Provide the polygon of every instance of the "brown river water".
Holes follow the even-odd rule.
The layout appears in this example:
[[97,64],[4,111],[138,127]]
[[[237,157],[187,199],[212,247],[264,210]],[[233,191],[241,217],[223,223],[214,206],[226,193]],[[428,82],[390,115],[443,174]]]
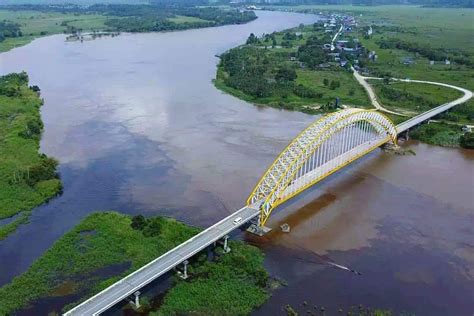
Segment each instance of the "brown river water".
[[[258,12],[259,19],[248,24],[168,33],[130,34],[84,42],[66,42],[62,35],[41,38],[28,45],[0,55],[0,74],[23,70],[28,71],[32,84],[40,85],[45,102],[42,111],[45,129],[41,145],[42,151],[59,159],[64,188],[62,196],[34,210],[30,221],[0,243],[0,285],[7,283],[16,275],[20,274],[61,236],[92,211],[112,209],[131,214],[168,215],[193,225],[208,226],[242,206],[255,183],[277,155],[294,136],[317,117],[299,113],[257,107],[220,92],[212,84],[218,60],[215,55],[244,42],[249,33],[262,34],[316,21],[317,16],[274,12]],[[275,229],[263,239],[235,231],[234,236],[259,246],[266,254],[266,267],[273,276],[285,280],[287,285],[275,291],[267,303],[256,311],[254,315],[285,315],[284,306],[289,303],[301,314],[311,311],[320,316],[320,306],[325,306],[325,315],[339,315],[338,310],[360,305],[391,309],[422,315],[474,315],[474,151],[442,148],[409,141],[402,146],[415,150],[416,156],[396,156],[377,150],[339,172],[277,209],[268,224]],[[21,315],[43,315],[68,300],[39,301]],[[283,223],[291,224],[291,234],[282,233],[277,226]],[[359,274],[336,268],[330,262],[356,270]],[[109,312],[120,316],[120,310]]]

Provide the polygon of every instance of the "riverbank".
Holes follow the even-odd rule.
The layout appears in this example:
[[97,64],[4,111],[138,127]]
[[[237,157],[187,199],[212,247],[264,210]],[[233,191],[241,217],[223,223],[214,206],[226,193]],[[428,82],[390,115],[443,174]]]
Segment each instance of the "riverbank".
[[[132,217],[114,212],[102,212],[89,215],[70,231],[63,236],[24,273],[0,289],[0,315],[9,314],[32,305],[32,311],[37,314],[45,314],[51,312],[61,312],[61,310],[35,310],[35,302],[39,299],[63,297],[63,311],[79,301],[89,297],[196,234],[200,230],[169,218],[155,217],[146,220],[141,216]],[[232,251],[227,255],[217,252],[214,261],[207,261],[205,255],[195,257],[191,262],[190,279],[186,281],[176,278],[173,287],[165,295],[159,311],[160,315],[186,314],[198,311],[216,315],[228,314],[237,315],[249,314],[251,310],[260,305],[269,297],[266,288],[268,276],[263,267],[263,255],[257,248],[238,242],[231,242]],[[142,311],[151,312],[153,308],[145,303]]]
[[[43,102],[39,95],[39,87],[28,87],[28,77],[26,73],[13,74],[0,77],[0,209],[0,221],[4,219],[7,223],[0,226],[0,240],[5,238],[21,224],[26,222],[31,211],[35,207],[46,202],[60,193],[63,188],[56,169],[58,164],[56,160],[38,152],[43,126],[40,114],[40,108]],[[12,218],[11,222],[6,220]]]
[[115,33],[120,32],[154,32],[180,30],[209,27],[232,24],[247,23],[257,18],[254,12],[250,11],[241,12],[235,9],[187,6],[175,8],[164,5],[93,5],[89,6],[61,5],[50,6],[46,5],[15,5],[3,6],[0,11],[0,52],[4,52],[29,43],[34,39],[44,36],[63,33],[71,34],[80,38],[83,32]]
[[[447,83],[474,90],[474,82],[468,74],[473,68],[474,47],[464,44],[463,40],[466,36],[466,27],[452,23],[458,19],[463,20],[473,16],[474,11],[464,12],[458,9],[451,11],[437,21],[423,20],[403,24],[414,11],[439,16],[441,9],[427,9],[415,7],[403,7],[397,11],[402,17],[392,14],[384,7],[379,7],[375,10],[362,8],[311,6],[296,6],[283,9],[311,13],[320,13],[322,9],[325,15],[321,22],[310,26],[302,26],[276,33],[264,34],[260,39],[251,34],[245,44],[222,54],[214,83],[217,88],[249,102],[308,113],[328,112],[345,107],[369,107],[370,101],[362,87],[351,75],[351,68],[366,77],[382,77],[387,79],[369,81],[374,90],[373,104],[377,109],[392,113],[391,117],[398,123],[425,111],[460,97],[459,92],[450,88],[410,82],[391,82],[390,77],[424,80]],[[446,124],[433,123],[432,127],[420,126],[415,131],[412,137],[431,144],[450,147],[459,146],[469,148],[472,136],[469,126],[474,125],[474,101],[470,100],[447,113],[437,116],[436,120]],[[426,32],[434,32],[442,44],[431,45],[426,40]],[[442,27],[448,28],[450,36],[437,30]],[[446,49],[447,45],[461,48],[456,52]],[[381,17],[387,18],[393,25],[388,26]]]
[[322,50],[323,44],[331,41],[330,35],[324,31],[323,23],[316,23],[312,25],[304,25],[283,31],[266,34],[259,38],[251,34],[247,40],[246,44],[230,50],[220,56],[221,58],[214,83],[217,88],[249,102],[256,104],[262,104],[277,108],[300,111],[311,114],[331,111],[345,106],[367,107],[369,103],[368,97],[362,87],[353,79],[351,71],[346,67],[341,67],[339,63],[327,62],[327,53]]

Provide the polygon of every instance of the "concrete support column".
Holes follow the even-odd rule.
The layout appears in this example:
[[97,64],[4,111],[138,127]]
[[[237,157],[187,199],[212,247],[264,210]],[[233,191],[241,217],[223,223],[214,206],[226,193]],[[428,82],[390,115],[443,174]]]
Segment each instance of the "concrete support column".
[[189,263],[189,262],[190,261],[186,260],[182,262],[183,266],[183,270],[182,271],[178,271],[178,276],[184,280],[186,280],[189,276],[187,272],[187,267]]
[[227,235],[225,236],[224,237],[224,241],[223,245],[224,253],[229,253],[231,250],[229,246],[228,247],[228,242],[229,236]]
[[136,308],[140,308],[140,304],[139,299],[140,292],[138,291],[134,293],[135,297],[135,301],[134,303]]

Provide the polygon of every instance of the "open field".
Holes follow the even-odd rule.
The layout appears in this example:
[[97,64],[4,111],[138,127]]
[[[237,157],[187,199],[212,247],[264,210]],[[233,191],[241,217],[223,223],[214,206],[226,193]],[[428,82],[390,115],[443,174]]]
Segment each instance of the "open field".
[[[366,108],[370,108],[371,106],[366,93],[362,86],[359,85],[354,79],[352,74],[347,71],[320,71],[301,70],[297,71],[298,77],[295,81],[309,87],[314,88],[323,93],[323,97],[318,101],[322,103],[334,102],[335,98],[339,98],[344,105]],[[333,90],[328,86],[324,84],[324,80],[331,81],[340,81],[340,87]]]
[[0,10],[0,20],[7,20],[19,24],[23,37],[7,38],[2,42],[0,42],[0,52],[7,51],[13,48],[27,44],[36,38],[42,36],[54,34],[63,33],[68,30],[68,26],[86,31],[103,30],[107,29],[107,25],[103,24],[107,21],[108,17],[96,14],[67,14],[52,12],[26,11],[20,11]]
[[445,87],[419,83],[393,82],[387,85],[380,80],[368,80],[375,90],[376,94],[383,105],[386,108],[396,112],[407,113],[414,115],[419,114],[433,108],[458,98],[463,94],[456,90]]
[[194,23],[209,22],[209,21],[202,19],[194,17],[177,15],[177,16],[170,18],[168,18],[169,21],[180,24],[183,23]]
[[[45,6],[7,7],[0,10],[0,21],[8,23],[0,27],[0,52],[8,50],[28,43],[35,38],[48,35],[62,33],[75,34],[79,32],[98,31],[129,32],[155,32],[187,29],[248,22],[256,18],[254,12],[249,11],[241,12],[231,8],[224,9],[205,7],[188,6],[180,7],[169,7],[157,5],[135,5],[119,5],[82,7],[78,6]],[[19,26],[19,30],[11,31],[17,25]]]

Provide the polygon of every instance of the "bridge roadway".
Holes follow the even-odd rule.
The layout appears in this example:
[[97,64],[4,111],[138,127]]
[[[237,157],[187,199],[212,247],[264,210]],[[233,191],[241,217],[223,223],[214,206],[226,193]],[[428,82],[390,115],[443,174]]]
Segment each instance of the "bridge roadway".
[[[403,132],[441,113],[446,111],[455,106],[466,102],[473,97],[473,93],[469,90],[459,87],[447,84],[436,82],[417,80],[404,79],[400,79],[392,78],[392,80],[397,81],[418,83],[422,83],[435,85],[442,86],[454,89],[459,91],[465,94],[459,98],[441,105],[425,112],[401,123],[396,126],[398,134],[399,133]],[[366,79],[381,79],[379,78],[370,78],[370,77]]]
[[[255,217],[259,214],[258,205],[260,201],[249,207],[244,207],[213,225],[149,263],[65,313],[64,315],[78,315],[83,316],[98,315],[172,269],[213,243],[224,237],[232,231]],[[358,154],[354,157],[351,151],[345,153],[329,162],[306,174],[285,190],[292,191],[300,191],[312,183],[336,171],[332,169],[334,165],[344,166],[372,150],[374,144],[383,145],[389,139],[376,139],[367,142],[357,147]],[[444,104],[412,118],[396,126],[398,134],[412,127],[457,105],[465,102],[473,96],[471,91],[458,87],[440,83],[403,79],[394,79],[402,81],[426,83],[450,87],[463,92],[464,96]],[[234,219],[238,217],[243,218],[238,224],[234,224]]]
[[[259,214],[259,209],[246,206],[211,226],[195,236],[165,253],[156,259],[100,292],[64,314],[65,315],[79,315],[81,316],[98,315],[122,300],[126,298],[134,293],[160,276],[164,274],[207,247],[211,244],[221,239],[232,231],[250,220]],[[234,224],[234,218],[241,217],[242,219],[238,224]]]

